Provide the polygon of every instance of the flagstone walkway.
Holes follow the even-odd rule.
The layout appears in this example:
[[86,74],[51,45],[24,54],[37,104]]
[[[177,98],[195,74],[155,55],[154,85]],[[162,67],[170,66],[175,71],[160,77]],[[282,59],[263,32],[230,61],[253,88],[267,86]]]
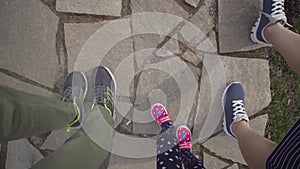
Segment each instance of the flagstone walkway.
[[[152,104],[158,102],[165,104],[176,125],[184,124],[191,128],[193,133],[194,153],[204,164],[207,169],[216,169],[223,168],[238,169],[247,168],[247,164],[242,157],[235,139],[226,136],[222,129],[222,114],[221,99],[222,93],[228,83],[239,81],[243,83],[246,95],[246,108],[251,120],[250,124],[259,134],[263,135],[268,118],[261,110],[268,106],[271,100],[268,59],[266,60],[264,46],[253,44],[249,38],[250,28],[255,21],[259,10],[259,1],[248,0],[244,1],[232,0],[213,0],[92,0],[3,0],[1,4],[0,49],[1,56],[0,69],[0,84],[12,87],[26,92],[45,96],[60,99],[63,91],[63,84],[68,74],[74,70],[89,72],[94,66],[103,65],[112,70],[116,78],[117,83],[116,114],[116,141],[111,158],[109,169],[139,168],[143,169],[156,167],[155,155],[143,152],[131,152],[134,146],[141,149],[146,145],[134,143],[140,138],[149,139],[143,143],[152,148],[146,152],[155,152],[155,139],[160,130],[149,113]],[[49,155],[63,144],[75,131],[67,133],[63,129],[9,142],[1,145],[0,164],[0,169],[24,169],[29,168],[41,159]],[[132,144],[121,147],[117,140],[119,136],[124,133],[137,139],[132,139]],[[137,153],[141,153],[141,156],[129,156]],[[127,154],[125,158],[122,154]]]

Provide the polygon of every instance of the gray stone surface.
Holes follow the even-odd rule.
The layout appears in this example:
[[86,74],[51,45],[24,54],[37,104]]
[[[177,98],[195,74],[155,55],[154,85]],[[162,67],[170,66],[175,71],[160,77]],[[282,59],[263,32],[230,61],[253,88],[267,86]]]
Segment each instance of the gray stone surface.
[[235,164],[231,166],[226,169],[239,169],[239,168],[238,164]]
[[[192,49],[195,51],[197,50],[201,53],[206,52],[213,53],[217,53],[216,37],[212,37],[214,36],[208,34],[213,31],[213,29],[215,26],[215,18],[216,14],[215,11],[216,2],[212,0],[207,0],[199,9],[189,20],[183,27],[178,34],[179,37],[181,41],[187,45]],[[211,38],[206,38],[209,37]]]
[[214,47],[215,51],[214,49],[213,53],[217,53],[218,52],[218,48],[217,39],[216,33],[213,29],[212,31],[208,33],[208,37],[210,40],[210,41]]
[[218,0],[218,16],[219,14],[218,21],[219,39],[220,53],[227,53],[241,51],[246,51],[256,49],[267,45],[255,44],[250,40],[250,35],[251,29],[257,18],[258,18],[260,7],[259,1],[245,0],[246,1],[232,0]]
[[185,2],[194,7],[198,7],[197,6],[200,1],[201,0],[185,0]]
[[222,132],[222,133],[210,139],[206,142],[203,145],[207,148],[212,152],[215,153],[225,159],[229,159],[235,162],[236,162],[247,165],[242,155],[238,146],[237,140],[233,138]]
[[50,97],[57,98],[61,97],[60,96],[49,91],[38,87],[36,87],[21,81],[6,75],[0,72],[0,85],[7,86],[15,89],[20,90],[27,93],[40,95]]
[[268,115],[266,114],[264,115],[262,115],[255,118],[251,120],[250,121],[250,127],[256,129],[256,131],[259,135],[264,136],[265,134],[265,130],[267,123],[268,119]]
[[205,55],[203,61],[203,67],[200,84],[200,95],[198,101],[197,113],[194,122],[194,129],[193,134],[194,140],[198,141],[203,142],[212,135],[217,128],[219,124],[215,122],[219,122],[223,116],[222,117],[221,97],[226,86],[226,79],[222,61],[219,57],[212,55]]
[[152,49],[150,50],[148,55],[152,55],[153,54],[160,57],[164,57],[171,56],[175,54],[181,54],[182,52],[180,51],[178,43],[176,39],[170,39],[163,47],[159,48],[159,44],[163,42],[165,38],[165,36],[161,35],[149,34],[145,34],[143,35],[139,35],[134,37],[133,40],[136,52],[138,51]]
[[214,34],[208,34],[212,31],[206,32],[205,32],[194,25],[188,22],[179,32],[178,35],[179,40],[190,48],[194,51],[198,53],[199,55],[203,55],[205,53],[217,53],[216,39],[214,38]]
[[[108,67],[113,73],[118,66],[126,57],[130,56],[133,52],[133,45],[131,39],[122,39],[113,44],[109,50],[106,45],[104,48],[104,44],[110,44],[120,37],[131,36],[131,30],[129,21],[125,20],[120,22],[123,28],[117,27],[120,25],[112,25],[112,22],[105,21],[94,23],[69,23],[65,24],[65,34],[66,44],[68,55],[69,71],[74,70],[75,65],[76,61],[79,66],[80,67],[76,67],[76,70],[83,70],[85,71],[93,68],[96,66],[102,65]],[[83,52],[83,46],[87,43],[89,38],[93,38],[93,41],[89,41],[89,45],[95,46],[96,50],[85,50],[89,52],[81,55],[82,59],[78,58],[80,52]],[[104,34],[109,37],[100,37]],[[99,59],[103,56],[102,60]],[[105,55],[101,55],[103,52]]]
[[17,1],[19,0],[4,0],[2,3],[0,21],[1,21],[0,34],[1,39],[0,46],[1,60],[0,67],[22,75],[30,79],[38,82],[49,87],[54,87],[54,84],[58,81],[59,67],[58,58],[56,52],[56,34],[58,26],[58,17],[46,6],[40,0]]
[[[247,165],[241,154],[237,141],[235,138],[229,136],[223,132],[222,133],[210,139],[206,142],[203,145],[207,148],[212,152],[217,154],[225,159],[229,159],[235,162],[241,163],[242,164]],[[266,115],[262,115],[252,120],[250,120],[250,125],[254,131],[260,134],[260,135],[264,133],[265,128],[267,120],[267,116]],[[223,146],[218,146],[221,145]]]
[[[187,124],[190,112],[195,98],[198,85],[198,79],[194,75],[192,71],[183,61],[176,57],[172,57],[160,62],[154,64],[150,64],[146,66],[140,76],[139,81],[136,92],[136,97],[135,108],[133,116],[134,123],[133,124],[133,132],[138,133],[157,134],[160,129],[159,128],[154,121],[150,113],[151,105],[157,102],[160,102],[166,105],[166,107],[170,115],[174,120],[176,124]],[[157,90],[158,88],[161,92],[156,95],[151,94],[152,92]]]
[[[205,2],[199,9],[189,20],[192,24],[193,24],[198,28],[202,30],[205,34],[209,33],[215,26],[215,18],[216,14],[214,10],[214,9],[216,5],[216,1],[212,0],[205,0]],[[193,1],[195,0],[190,0]]]
[[9,169],[24,169],[32,167],[35,163],[42,159],[43,157],[38,150],[33,147],[27,140],[28,139],[23,139],[19,140],[11,141],[8,143],[8,149],[6,163],[6,168]]
[[208,63],[203,66],[204,69],[201,77],[200,94],[198,106],[198,113],[195,120],[195,124],[194,137],[199,139],[200,141],[204,141],[221,126],[221,122],[218,124],[214,121],[222,121],[222,115],[221,98],[226,85],[235,81],[240,81],[243,85],[245,92],[245,105],[248,115],[250,116],[265,108],[271,102],[269,74],[269,66],[267,60],[255,59],[237,58],[213,55],[204,55],[204,63]]
[[215,169],[219,168],[223,168],[229,165],[229,164],[226,163],[222,161],[217,158],[210,155],[206,153],[203,153],[203,157],[204,165],[206,168]]
[[185,52],[181,57],[191,63],[195,65],[196,67],[201,61],[201,56],[199,56],[191,51],[189,50]]
[[104,22],[94,23],[68,23],[64,24],[65,34],[65,40],[68,56],[68,69],[70,73],[74,70],[77,58],[82,48],[86,42],[97,30],[102,29],[100,28],[109,22],[105,21],[102,21]]
[[77,132],[76,130],[70,130],[72,131],[68,133],[67,134],[66,129],[59,129],[61,130],[56,130],[51,132],[51,133],[47,138],[43,145],[42,144],[41,149],[43,149],[56,150],[66,142],[71,136]]
[[99,15],[119,16],[121,16],[122,2],[122,0],[88,0],[84,1],[78,0],[57,0],[56,3],[56,7],[57,11],[72,13],[94,14]]
[[183,18],[187,18],[189,15],[187,11],[186,11],[174,1],[168,0],[159,0],[145,1],[137,0],[133,0],[131,1],[132,7],[132,13],[136,13],[149,12],[155,12],[166,13],[178,16]]

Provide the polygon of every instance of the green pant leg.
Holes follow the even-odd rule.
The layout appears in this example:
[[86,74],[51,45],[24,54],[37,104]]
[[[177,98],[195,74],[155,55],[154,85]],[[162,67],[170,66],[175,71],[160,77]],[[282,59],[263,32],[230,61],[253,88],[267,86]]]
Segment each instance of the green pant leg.
[[26,93],[8,87],[0,86],[0,143],[7,141],[21,138],[34,135],[53,130],[60,129],[67,126],[67,124],[73,120],[75,116],[75,112],[72,104],[63,102],[59,100],[31,94]]
[[53,153],[51,155],[40,161],[30,169],[99,169],[97,168],[104,169],[108,167],[111,149],[114,135],[113,120],[107,111],[102,107],[100,107],[100,110],[94,111],[88,114],[86,120],[83,125],[82,129],[71,137],[66,143]]

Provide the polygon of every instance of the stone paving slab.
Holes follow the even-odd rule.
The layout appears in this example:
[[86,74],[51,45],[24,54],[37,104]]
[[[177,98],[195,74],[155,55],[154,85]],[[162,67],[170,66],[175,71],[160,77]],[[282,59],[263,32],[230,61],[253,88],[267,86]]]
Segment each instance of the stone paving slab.
[[[113,22],[105,21],[94,23],[65,23],[65,37],[67,50],[68,54],[69,64],[69,71],[74,70],[75,62],[79,65],[76,70],[86,71],[91,69],[97,66],[102,65],[108,67],[113,73],[123,59],[129,56],[133,53],[133,45],[131,39],[123,39],[119,40],[119,38],[126,37],[130,37],[131,33],[130,23],[130,19],[124,19],[117,22]],[[89,38],[93,38],[91,41],[87,41]],[[81,51],[81,58],[78,57]],[[85,45],[89,45],[84,48],[82,47]]]
[[[223,132],[222,133],[210,139],[202,145],[207,148],[212,152],[215,153],[225,159],[229,159],[235,162],[237,162],[241,164],[247,165],[244,159],[243,158],[238,145],[237,140],[229,136]],[[267,121],[268,116],[267,115],[263,115],[258,117],[251,120],[250,121],[250,125],[254,130],[260,134],[264,134],[265,128]]]
[[239,168],[238,164],[235,164],[231,166],[226,169],[239,169]]
[[32,167],[35,163],[42,159],[43,157],[38,150],[33,147],[27,140],[26,138],[18,140],[8,142],[8,149],[6,163],[6,168],[9,169],[24,169]]
[[199,65],[201,61],[201,57],[196,54],[193,52],[189,50],[185,52],[181,57],[185,60],[195,65],[195,66]]
[[223,168],[229,165],[229,164],[226,163],[222,161],[217,158],[210,155],[206,153],[203,153],[203,156],[204,166],[209,169],[214,169]]
[[[212,0],[205,0],[205,2],[199,9],[189,20],[189,21],[204,32],[204,34],[206,34],[210,32],[215,26],[215,18],[216,14],[215,14],[213,9],[214,9],[216,5],[216,1]],[[193,1],[195,0],[190,0]]]
[[[136,95],[135,110],[133,115],[133,119],[135,123],[133,123],[133,129],[134,133],[138,133],[157,134],[160,130],[154,121],[150,113],[151,105],[157,102],[161,102],[165,104],[171,117],[175,120],[175,125],[183,124],[187,125],[189,116],[193,102],[195,98],[198,85],[198,79],[194,75],[191,69],[183,61],[176,57],[173,57],[158,63],[154,64],[147,65],[141,74],[137,88]],[[157,98],[151,98],[151,93],[159,88],[160,93]]]
[[[201,77],[200,92],[198,107],[198,113],[195,120],[194,140],[204,141],[212,135],[221,124],[222,116],[223,118],[221,103],[221,98],[226,87],[230,83],[236,81],[240,81],[243,85],[245,92],[245,105],[248,115],[250,116],[267,107],[271,100],[269,76],[269,66],[267,60],[257,59],[237,58],[213,55],[205,55],[203,62],[208,63],[203,66],[204,69]],[[216,121],[220,121],[220,123],[216,123]]]
[[92,23],[66,23],[64,24],[65,38],[65,42],[67,50],[68,56],[68,69],[70,73],[74,70],[77,58],[82,48],[88,39],[98,30],[103,26],[109,22],[107,21],[102,21],[104,22]]
[[56,34],[58,26],[58,17],[46,6],[42,2],[38,0],[18,1],[20,0],[3,0],[0,15],[0,20],[2,24],[0,28],[0,35],[1,39],[0,46],[1,60],[0,67],[16,73],[47,86],[53,88],[58,79],[59,71],[59,64],[56,52]]
[[134,45],[135,49],[135,52],[146,50],[148,51],[148,55],[150,55],[155,54],[156,56],[163,57],[171,56],[175,54],[180,54],[182,53],[179,47],[177,40],[172,38],[161,48],[163,49],[161,49],[157,46],[164,41],[165,37],[166,36],[161,35],[149,34],[146,34],[142,35],[138,35],[134,37],[133,38]]
[[265,47],[267,45],[258,44],[254,44],[250,39],[250,33],[252,27],[259,15],[260,6],[259,1],[247,0],[243,1],[235,0],[218,0],[218,16],[219,14],[218,21],[219,21],[218,26],[220,53],[228,53],[233,52],[253,50],[261,47]]
[[83,1],[79,0],[57,0],[56,3],[56,10],[62,12],[72,13],[89,14],[101,15],[116,16],[121,16],[122,2],[122,0],[87,0]]
[[131,3],[132,7],[132,12],[133,14],[137,13],[148,12],[157,12],[166,13],[178,16],[183,18],[187,18],[189,15],[187,11],[186,11],[179,5],[174,1],[172,0],[156,0],[146,1],[136,0],[132,0]]

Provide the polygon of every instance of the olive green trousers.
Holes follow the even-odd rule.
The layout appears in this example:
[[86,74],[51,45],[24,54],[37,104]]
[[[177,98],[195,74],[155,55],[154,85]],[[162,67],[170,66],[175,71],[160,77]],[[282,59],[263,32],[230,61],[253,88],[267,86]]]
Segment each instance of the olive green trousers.
[[[30,136],[32,136],[50,131],[64,128],[74,119],[76,114],[72,104],[49,98],[30,94],[0,85],[0,144],[8,141]],[[105,108],[99,106],[98,111],[93,113],[101,113],[102,119],[98,119],[102,123],[106,123],[106,125],[99,124],[99,126],[93,128],[91,123],[98,124],[97,120],[92,119],[92,122],[88,125],[90,133],[99,133],[99,135],[105,137],[100,139],[105,140],[105,149],[99,145],[99,139],[97,144],[90,138],[97,138],[82,129],[75,133],[66,143],[53,153],[40,161],[31,168],[36,169],[90,169],[107,168],[109,161],[114,131],[113,127],[106,127],[109,126],[113,126],[113,120]]]

